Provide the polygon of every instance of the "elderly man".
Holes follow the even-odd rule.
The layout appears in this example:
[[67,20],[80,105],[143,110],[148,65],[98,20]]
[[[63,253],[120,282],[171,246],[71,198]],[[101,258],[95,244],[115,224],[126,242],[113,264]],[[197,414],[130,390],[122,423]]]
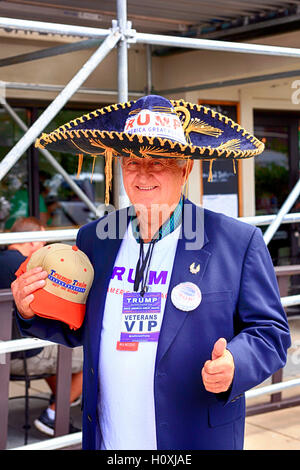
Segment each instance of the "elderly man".
[[111,106],[82,117],[41,138],[37,145],[105,156],[107,181],[110,182],[112,157],[121,158],[124,187],[133,206],[114,212],[79,229],[77,246],[86,253],[94,266],[95,278],[88,298],[85,320],[80,330],[72,332],[62,323],[36,317],[30,307],[35,290],[43,287],[47,273],[36,268],[20,277],[12,287],[19,312],[19,323],[24,335],[34,335],[72,346],[83,344],[85,353],[83,393],[83,449],[243,449],[245,406],[244,392],[258,384],[284,365],[290,341],[288,324],[282,307],[272,264],[260,230],[231,218],[198,207],[183,196],[183,189],[191,170],[194,158],[241,158],[256,155],[262,151],[261,143],[232,121],[206,108],[182,102],[171,102],[158,96],[149,96],[134,102]]

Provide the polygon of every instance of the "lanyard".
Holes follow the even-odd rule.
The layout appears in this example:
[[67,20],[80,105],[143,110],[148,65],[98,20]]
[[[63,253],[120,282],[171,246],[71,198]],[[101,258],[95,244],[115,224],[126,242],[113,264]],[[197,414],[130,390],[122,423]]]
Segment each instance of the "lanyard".
[[[168,220],[164,222],[155,236],[159,241],[166,236],[171,233],[181,224],[183,216],[183,198],[181,198],[173,213],[170,216]],[[133,234],[137,242],[140,243],[140,239],[138,222],[136,214],[130,215],[130,222],[131,220]]]
[[147,284],[148,273],[153,253],[154,246],[158,239],[159,238],[153,238],[150,243],[145,257],[144,254],[144,243],[142,239],[140,241],[140,251],[138,261],[136,267],[134,283],[134,291],[137,292],[141,282],[141,296],[143,297],[147,289],[146,282]]
[[143,296],[148,289],[146,285],[148,276],[149,269],[153,253],[154,246],[156,242],[160,240],[165,236],[174,231],[180,224],[182,220],[183,202],[182,197],[179,203],[172,214],[171,214],[169,219],[161,226],[159,230],[150,242],[146,255],[146,257],[144,253],[144,243],[142,239],[139,235],[139,228],[137,222],[136,216],[131,216],[131,221],[134,235],[140,245],[139,259],[138,260],[135,273],[134,287],[134,291],[137,292],[141,282],[141,295]]

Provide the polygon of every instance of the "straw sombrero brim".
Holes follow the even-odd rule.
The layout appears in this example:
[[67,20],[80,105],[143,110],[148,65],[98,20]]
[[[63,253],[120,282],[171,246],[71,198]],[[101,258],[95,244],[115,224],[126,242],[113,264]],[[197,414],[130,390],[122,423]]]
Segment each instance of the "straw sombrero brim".
[[105,155],[110,152],[115,156],[129,156],[163,158],[185,158],[209,160],[214,159],[245,159],[259,155],[264,149],[264,144],[231,119],[202,105],[194,105],[181,100],[175,101],[170,101],[181,120],[187,141],[186,145],[167,138],[156,137],[124,132],[124,127],[126,120],[130,114],[135,101],[108,106],[84,115],[62,126],[50,133],[41,135],[35,144],[38,148],[71,153],[78,155],[83,154],[95,156]]

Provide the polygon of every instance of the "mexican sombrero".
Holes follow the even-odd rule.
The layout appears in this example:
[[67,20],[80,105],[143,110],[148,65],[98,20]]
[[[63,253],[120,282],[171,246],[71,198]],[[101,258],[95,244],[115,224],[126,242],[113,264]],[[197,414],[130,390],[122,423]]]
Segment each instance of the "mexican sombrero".
[[211,164],[217,159],[228,159],[232,160],[248,158],[258,155],[264,150],[264,144],[231,119],[202,105],[196,105],[180,100],[169,100],[163,97],[154,95],[148,95],[137,100],[124,103],[113,104],[81,116],[65,124],[48,134],[43,133],[36,142],[35,146],[44,149],[73,153],[79,156],[79,162],[78,171],[80,172],[82,161],[84,155],[105,156],[106,160],[105,172],[107,181],[106,200],[108,196],[112,175],[111,163],[113,157],[128,156],[147,158],[176,158],[209,160]]

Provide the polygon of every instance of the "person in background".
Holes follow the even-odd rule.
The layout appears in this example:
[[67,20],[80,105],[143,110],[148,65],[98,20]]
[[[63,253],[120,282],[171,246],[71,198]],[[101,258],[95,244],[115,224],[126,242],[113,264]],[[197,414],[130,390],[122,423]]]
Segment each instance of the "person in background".
[[[22,189],[17,190],[11,199],[11,205],[10,214],[9,218],[5,221],[5,229],[10,230],[15,222],[23,218],[28,218],[29,214],[29,202],[28,189],[20,188]],[[39,199],[39,204],[40,220],[45,226],[47,222],[47,209],[44,198],[42,194],[40,194]]]
[[[40,348],[12,353],[11,358],[11,373],[15,375],[24,375],[24,354],[26,359],[27,369],[27,374],[50,374],[46,380],[51,390],[52,394],[48,408],[44,410],[39,418],[34,421],[35,426],[41,431],[49,435],[54,436],[55,411],[56,372],[57,352],[57,344],[46,348]],[[45,241],[29,241],[21,243],[13,243],[8,245],[6,249],[0,251],[0,289],[8,289],[16,278],[15,274],[21,264],[36,251],[45,245]],[[73,350],[72,363],[72,378],[70,400],[71,405],[75,405],[80,403],[82,388],[82,371],[83,363],[82,348],[78,347]],[[36,217],[23,217],[15,221],[10,231],[11,233],[36,231],[45,230],[43,225]],[[15,339],[21,338],[14,316],[13,321],[12,338]],[[70,432],[75,432],[79,430],[70,423]]]

